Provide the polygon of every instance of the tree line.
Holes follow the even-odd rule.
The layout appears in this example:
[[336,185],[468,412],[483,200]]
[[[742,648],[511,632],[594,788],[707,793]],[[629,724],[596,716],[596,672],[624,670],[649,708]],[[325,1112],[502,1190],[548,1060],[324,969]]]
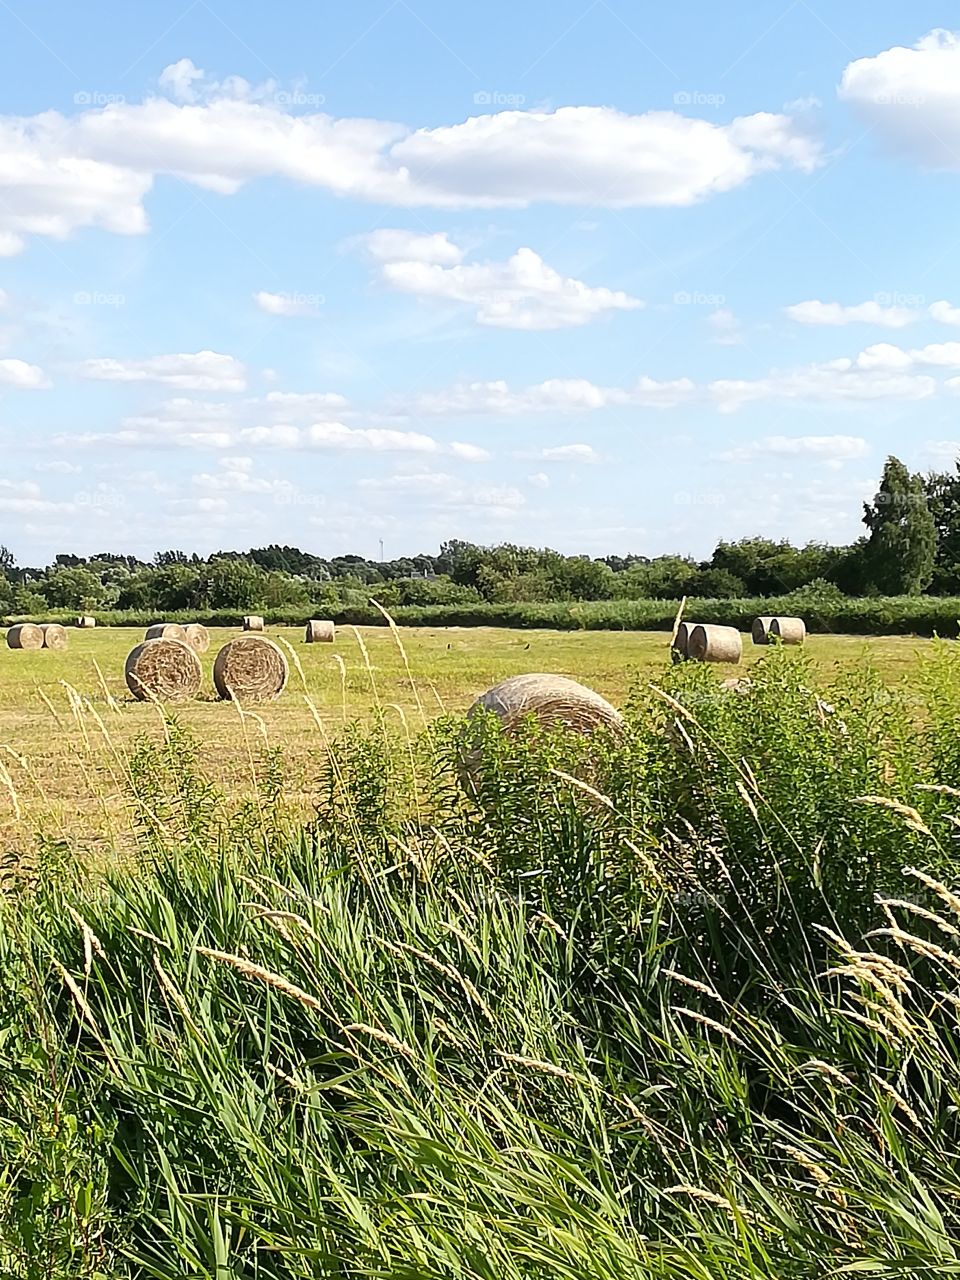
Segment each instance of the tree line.
[[20,567],[8,549],[0,545],[0,614],[30,615],[57,609],[82,610],[115,609],[159,614],[178,611],[304,609],[321,615],[363,604],[372,596],[387,607],[625,599],[727,598],[779,595],[805,588],[819,595],[960,595],[960,461],[952,472],[912,474],[898,458],[888,458],[876,496],[864,506],[865,534],[850,546],[812,542],[798,548],[788,541],[754,537],[719,542],[708,561],[678,555],[566,556],[552,550],[507,544],[485,547],[456,539],[442,544],[438,553],[377,562],[354,554],[327,558],[289,546],[273,545],[244,552],[223,551],[206,558],[176,550],[158,552],[149,563],[133,556],[106,552],[88,557],[62,554],[44,568]]

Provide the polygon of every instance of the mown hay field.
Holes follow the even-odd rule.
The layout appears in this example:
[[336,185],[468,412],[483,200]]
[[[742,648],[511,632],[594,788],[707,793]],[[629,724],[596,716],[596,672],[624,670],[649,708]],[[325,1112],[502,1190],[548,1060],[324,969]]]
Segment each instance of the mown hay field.
[[[302,628],[267,627],[266,634],[279,641],[291,660],[291,680],[279,701],[258,705],[246,722],[215,694],[212,671],[217,653],[239,630],[212,629],[210,649],[200,657],[205,677],[199,699],[174,707],[175,715],[199,738],[206,768],[231,796],[251,789],[251,760],[267,745],[284,753],[285,795],[292,808],[308,812],[327,736],[347,721],[368,721],[378,708],[399,727],[419,728],[420,717],[465,710],[478,694],[510,675],[541,671],[571,676],[620,706],[637,681],[655,680],[668,661],[668,633],[524,631],[488,628],[404,628],[400,634],[413,684],[396,638],[387,627],[339,628],[335,646],[304,645]],[[156,706],[134,701],[123,678],[125,657],[144,637],[141,629],[105,628],[96,630],[71,629],[66,651],[13,651],[0,641],[0,846],[6,855],[31,846],[37,832],[98,843],[117,836],[123,825],[118,782],[125,752],[144,733],[160,736],[162,729]],[[812,636],[805,646],[824,685],[865,656],[891,684],[908,677],[933,642],[913,637]],[[744,658],[740,668],[716,667],[718,681],[736,672],[744,674],[767,652],[744,637]]]

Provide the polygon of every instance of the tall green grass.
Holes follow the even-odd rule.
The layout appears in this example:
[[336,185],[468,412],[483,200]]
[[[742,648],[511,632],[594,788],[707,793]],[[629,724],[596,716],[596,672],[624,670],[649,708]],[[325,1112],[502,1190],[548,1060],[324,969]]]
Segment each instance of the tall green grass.
[[[745,694],[722,690],[708,668],[675,667],[631,697],[624,734],[591,741],[535,729],[506,740],[493,725],[442,720],[417,733],[347,729],[318,767],[316,819],[306,831],[286,827],[279,762],[266,760],[257,796],[230,815],[177,722],[131,757],[128,781],[137,830],[137,861],[92,882],[66,849],[44,846],[27,882],[8,892],[0,922],[0,1274],[19,1280],[106,1276],[262,1280],[316,1277],[697,1278],[950,1275],[959,1272],[960,906],[956,833],[960,659],[943,643],[914,686],[888,689],[865,667],[852,672],[824,705],[803,658],[772,650]],[[478,753],[464,780],[464,745]]]

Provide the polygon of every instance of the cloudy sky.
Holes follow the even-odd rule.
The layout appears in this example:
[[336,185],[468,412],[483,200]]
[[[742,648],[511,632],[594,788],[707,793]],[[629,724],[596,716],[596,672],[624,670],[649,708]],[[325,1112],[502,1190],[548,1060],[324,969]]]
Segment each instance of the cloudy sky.
[[439,0],[372,0],[275,9],[255,4],[91,4],[14,0],[0,8],[0,538],[27,564],[67,551],[241,548],[286,541],[321,554],[431,551],[445,537],[546,544],[569,552],[707,553],[719,535],[849,540],[889,451],[919,468],[953,464],[960,427],[960,41],[946,5],[763,0],[719,11],[704,0],[673,6],[594,0],[450,5]]

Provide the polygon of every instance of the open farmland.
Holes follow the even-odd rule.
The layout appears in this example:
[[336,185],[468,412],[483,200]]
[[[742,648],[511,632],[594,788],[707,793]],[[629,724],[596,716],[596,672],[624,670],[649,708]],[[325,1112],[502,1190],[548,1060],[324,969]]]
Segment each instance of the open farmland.
[[[285,796],[293,809],[308,809],[324,745],[323,731],[332,736],[345,721],[368,721],[379,706],[389,720],[419,728],[420,706],[427,716],[464,710],[480,692],[507,676],[535,670],[563,674],[585,683],[620,707],[634,684],[659,678],[667,662],[667,633],[518,631],[487,628],[404,629],[400,635],[419,696],[415,696],[396,640],[386,627],[339,628],[336,646],[303,644],[301,629],[268,628],[268,634],[290,644],[301,668],[292,662],[288,689],[278,701],[255,708],[257,719],[242,723],[235,708],[216,699],[211,672],[216,653],[237,631],[212,630],[210,650],[203,656],[204,684],[201,697],[175,707],[177,719],[196,733],[205,767],[230,795],[251,790],[251,751],[258,756],[265,743],[282,751],[286,776]],[[118,773],[124,772],[123,754],[140,735],[162,733],[156,707],[133,700],[122,677],[125,655],[142,637],[142,630],[107,628],[91,631],[72,630],[66,652],[0,650],[0,744],[9,782],[0,773],[0,828],[4,850],[23,848],[37,830],[95,841],[123,835],[123,807],[118,801]],[[804,647],[825,686],[865,656],[890,684],[909,676],[933,642],[909,637],[812,636]],[[744,637],[744,658],[740,668],[711,667],[717,678],[748,671],[766,653]],[[90,706],[72,710],[71,688]]]

